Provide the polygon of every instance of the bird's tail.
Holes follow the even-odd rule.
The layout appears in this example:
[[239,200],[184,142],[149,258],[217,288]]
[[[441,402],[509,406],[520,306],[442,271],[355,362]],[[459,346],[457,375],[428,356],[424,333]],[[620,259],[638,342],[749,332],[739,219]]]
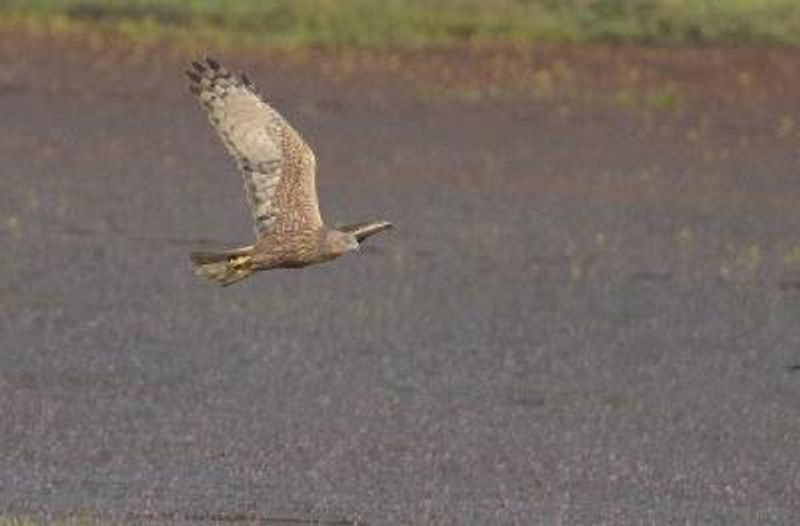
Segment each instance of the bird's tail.
[[216,253],[208,252],[192,252],[191,259],[196,267],[195,272],[198,276],[202,276],[217,282],[223,286],[228,286],[250,276],[255,270],[252,264],[251,246],[229,251]]

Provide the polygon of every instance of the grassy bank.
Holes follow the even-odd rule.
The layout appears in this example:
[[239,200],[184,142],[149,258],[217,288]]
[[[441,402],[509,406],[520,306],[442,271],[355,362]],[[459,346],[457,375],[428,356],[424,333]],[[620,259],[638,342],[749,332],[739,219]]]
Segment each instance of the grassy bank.
[[102,31],[121,32],[137,38],[218,38],[232,43],[245,42],[275,46],[324,46],[413,48],[462,44],[525,45],[535,42],[618,42],[666,45],[728,44],[752,44],[800,46],[800,3],[796,0],[226,0],[117,0],[113,2],[98,0],[4,0],[0,5],[1,24],[39,31]]

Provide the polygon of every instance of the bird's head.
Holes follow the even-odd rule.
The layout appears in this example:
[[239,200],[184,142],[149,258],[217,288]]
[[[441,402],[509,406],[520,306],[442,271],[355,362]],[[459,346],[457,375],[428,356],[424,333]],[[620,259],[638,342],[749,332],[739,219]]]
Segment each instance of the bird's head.
[[353,234],[336,230],[329,230],[325,236],[325,243],[326,251],[332,254],[341,255],[353,251],[358,251],[360,247],[359,242]]

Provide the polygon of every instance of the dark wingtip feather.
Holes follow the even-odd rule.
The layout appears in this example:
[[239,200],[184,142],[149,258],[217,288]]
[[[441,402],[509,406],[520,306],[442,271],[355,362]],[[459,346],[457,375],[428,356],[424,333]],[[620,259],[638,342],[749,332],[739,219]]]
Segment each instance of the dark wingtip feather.
[[201,63],[197,61],[192,61],[192,65],[194,69],[201,73],[205,72],[207,70],[206,66]]
[[189,91],[194,95],[199,97],[201,92],[201,90],[200,86],[196,84],[193,84],[189,86]]
[[213,70],[218,71],[223,68],[219,62],[212,58],[208,56],[206,56],[206,62]]
[[195,71],[186,69],[185,73],[186,75],[191,81],[196,82],[200,82],[202,78],[200,74]]

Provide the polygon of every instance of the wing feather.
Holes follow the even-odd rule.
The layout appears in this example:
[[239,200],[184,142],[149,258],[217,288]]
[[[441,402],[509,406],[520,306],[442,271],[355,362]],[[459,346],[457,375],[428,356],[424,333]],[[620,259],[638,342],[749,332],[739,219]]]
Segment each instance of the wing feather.
[[338,227],[338,230],[350,233],[354,235],[359,243],[363,242],[366,238],[393,227],[393,225],[386,221],[370,221]]
[[251,208],[257,237],[277,231],[287,232],[308,228],[319,228],[323,225],[319,209],[315,179],[316,164],[312,150],[282,116],[261,98],[252,82],[245,75],[235,76],[213,59],[207,57],[204,62],[194,62],[186,73],[191,82],[190,91],[195,94],[208,113],[210,121],[228,150],[234,158],[243,177],[246,194]]

